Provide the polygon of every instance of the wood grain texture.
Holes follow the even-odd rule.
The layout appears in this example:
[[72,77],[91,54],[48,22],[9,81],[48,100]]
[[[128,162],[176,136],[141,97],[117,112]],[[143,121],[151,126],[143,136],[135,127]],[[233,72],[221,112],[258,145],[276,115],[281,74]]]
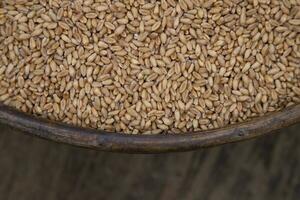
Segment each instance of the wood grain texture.
[[245,142],[200,150],[193,152],[156,155],[134,155],[98,152],[55,143],[27,136],[12,130],[6,126],[0,124],[0,199],[11,200],[58,200],[96,200],[101,199],[154,200],[200,200],[228,200],[263,200],[267,199],[290,200],[299,199],[300,192],[300,124],[280,131],[281,133]]

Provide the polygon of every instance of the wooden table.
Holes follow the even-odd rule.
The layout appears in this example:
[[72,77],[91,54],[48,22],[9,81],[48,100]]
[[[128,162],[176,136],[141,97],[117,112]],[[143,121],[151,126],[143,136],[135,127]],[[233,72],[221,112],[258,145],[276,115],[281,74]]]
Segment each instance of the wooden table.
[[114,199],[119,200],[177,200],[236,200],[266,200],[270,199],[274,200],[300,199],[300,124],[280,131],[282,133],[260,138],[255,140],[206,149],[202,149],[194,152],[165,154],[161,155],[134,155],[98,152],[55,143],[27,136],[17,131],[12,131],[8,126],[0,125],[0,200],[96,200]]

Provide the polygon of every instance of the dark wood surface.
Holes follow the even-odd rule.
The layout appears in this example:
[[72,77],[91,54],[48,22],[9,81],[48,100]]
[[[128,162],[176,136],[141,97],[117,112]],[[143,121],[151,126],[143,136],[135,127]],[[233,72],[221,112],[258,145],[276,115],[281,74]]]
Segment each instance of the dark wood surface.
[[12,131],[9,127],[0,124],[0,199],[7,200],[95,200],[118,199],[133,200],[173,200],[177,199],[188,200],[246,200],[250,199],[261,200],[276,199],[280,200],[291,199],[296,200],[300,198],[300,124],[280,131],[277,134],[244,142],[190,152],[155,155],[134,155],[98,152],[55,143],[28,136],[16,131]]

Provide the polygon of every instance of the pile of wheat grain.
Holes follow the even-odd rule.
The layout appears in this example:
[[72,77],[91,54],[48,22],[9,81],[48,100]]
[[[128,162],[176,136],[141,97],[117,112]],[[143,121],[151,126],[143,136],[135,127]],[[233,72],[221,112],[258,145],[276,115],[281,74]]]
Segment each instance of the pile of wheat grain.
[[0,101],[25,112],[50,119],[81,126],[128,133],[158,134],[164,132],[181,132],[213,129],[244,121],[269,112],[277,111],[300,102],[300,0],[0,0]]

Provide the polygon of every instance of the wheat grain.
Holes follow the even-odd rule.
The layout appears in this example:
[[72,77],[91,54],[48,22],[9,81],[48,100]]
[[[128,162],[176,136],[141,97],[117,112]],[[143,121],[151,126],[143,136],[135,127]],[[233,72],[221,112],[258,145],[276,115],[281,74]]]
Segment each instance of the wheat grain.
[[165,132],[179,132],[207,130],[245,121],[268,112],[277,111],[300,102],[300,16],[300,1],[257,1],[184,0],[140,1],[107,1],[85,0],[19,1],[3,0],[0,4],[0,88],[0,101],[28,113],[80,126],[129,133],[159,134]]

